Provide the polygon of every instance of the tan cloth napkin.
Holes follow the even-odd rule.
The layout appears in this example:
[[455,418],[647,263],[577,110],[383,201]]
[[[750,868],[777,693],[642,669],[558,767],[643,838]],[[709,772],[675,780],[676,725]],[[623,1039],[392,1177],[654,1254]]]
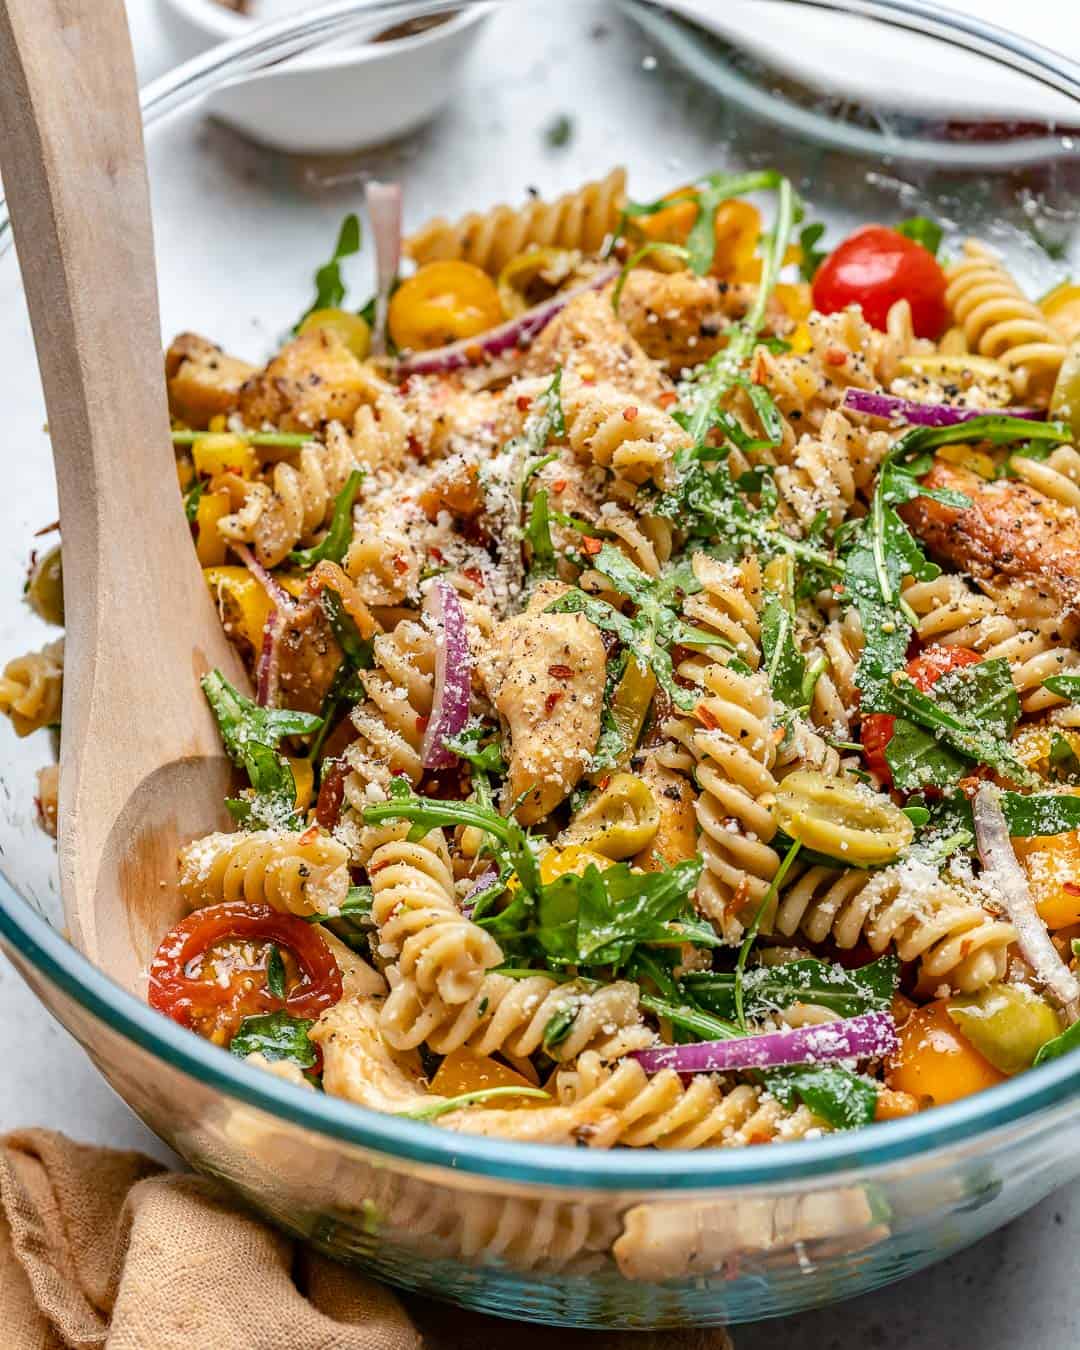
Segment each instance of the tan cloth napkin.
[[257,1221],[210,1180],[171,1173],[143,1155],[84,1147],[56,1133],[33,1129],[0,1138],[0,1329],[4,1350],[346,1350],[582,1350],[732,1350],[724,1331],[617,1335],[571,1332],[512,1324],[414,1298],[406,1305],[390,1290],[324,1258]]

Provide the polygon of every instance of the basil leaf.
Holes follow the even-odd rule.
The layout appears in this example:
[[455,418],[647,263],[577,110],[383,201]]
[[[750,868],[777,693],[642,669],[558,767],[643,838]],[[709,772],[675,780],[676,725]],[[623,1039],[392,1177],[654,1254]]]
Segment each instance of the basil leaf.
[[444,737],[444,746],[482,773],[504,776],[508,769],[502,755],[497,735],[482,725],[466,726],[458,735]]
[[321,561],[342,562],[352,540],[353,530],[352,516],[355,500],[365,473],[364,469],[354,469],[336,498],[330,526],[322,540],[312,547],[301,550],[293,550],[289,556],[291,561],[302,568],[309,569]]
[[[844,1018],[888,1009],[899,982],[899,963],[896,957],[887,956],[860,968],[850,969],[815,959],[807,958],[768,967],[756,967],[746,971],[743,980],[744,1007],[748,1015],[763,1016],[802,1002],[824,1006]],[[702,972],[685,975],[681,983],[683,991],[699,1006],[727,1018],[735,1014],[735,973]]]
[[198,507],[207,485],[203,480],[196,480],[184,496],[184,505],[185,517],[189,525],[194,524],[197,517]]
[[764,659],[764,666],[773,698],[789,709],[803,706],[803,688],[806,675],[806,662],[795,640],[793,615],[777,597],[770,597],[762,611],[761,624],[761,641]]
[[312,313],[322,309],[339,308],[346,295],[346,288],[341,276],[340,262],[343,258],[358,253],[361,245],[361,231],[359,219],[355,213],[349,213],[340,226],[333,254],[329,261],[315,272],[315,299],[293,327],[293,333],[298,332],[304,320]]
[[1061,697],[1073,702],[1080,702],[1080,674],[1063,674],[1052,676],[1043,681],[1043,687]]
[[924,216],[916,216],[899,223],[894,227],[897,232],[919,244],[936,257],[943,238],[943,229],[936,221]]
[[802,254],[799,265],[801,279],[806,282],[812,282],[817,272],[827,256],[826,251],[815,248],[825,234],[826,226],[821,222],[804,225],[799,234],[799,244]]
[[231,1053],[243,1059],[254,1053],[261,1053],[268,1061],[289,1060],[305,1070],[311,1070],[317,1062],[316,1050],[307,1035],[314,1024],[312,1020],[293,1017],[283,1012],[247,1017],[243,1019],[229,1046]]

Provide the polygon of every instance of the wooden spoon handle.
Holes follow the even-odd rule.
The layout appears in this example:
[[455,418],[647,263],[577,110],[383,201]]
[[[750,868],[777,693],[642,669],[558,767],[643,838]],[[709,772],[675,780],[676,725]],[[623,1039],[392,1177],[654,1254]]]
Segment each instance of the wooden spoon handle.
[[181,511],[165,392],[150,207],[136,78],[122,0],[1,0],[0,13],[0,156],[48,409],[61,513],[67,630],[61,773],[61,883],[71,926],[77,928],[84,899],[94,888],[106,839],[135,790],[164,763],[222,755],[213,722],[199,691],[198,676],[215,664],[236,679],[239,669],[210,604]]

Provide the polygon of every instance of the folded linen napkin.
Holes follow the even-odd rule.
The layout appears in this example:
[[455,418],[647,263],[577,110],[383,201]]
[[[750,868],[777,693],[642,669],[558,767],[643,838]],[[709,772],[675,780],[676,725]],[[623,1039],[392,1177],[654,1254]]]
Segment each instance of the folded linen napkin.
[[225,1190],[207,1179],[172,1173],[141,1154],[86,1147],[48,1130],[27,1130],[0,1138],[0,1326],[5,1350],[299,1350],[533,1350],[705,1350],[732,1350],[725,1331],[617,1335],[525,1327],[412,1297],[407,1304],[392,1291],[293,1242],[243,1209]]

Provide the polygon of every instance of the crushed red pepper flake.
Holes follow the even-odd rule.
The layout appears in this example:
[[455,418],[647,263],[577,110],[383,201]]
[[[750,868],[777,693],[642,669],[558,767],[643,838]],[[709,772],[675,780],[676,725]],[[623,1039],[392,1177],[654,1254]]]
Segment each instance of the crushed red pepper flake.
[[547,695],[545,702],[545,713],[550,714],[559,701],[563,698],[563,691],[553,691]]
[[585,554],[589,556],[594,556],[598,555],[602,548],[602,541],[596,537],[587,536],[583,538],[582,547]]
[[554,678],[565,680],[571,678],[573,673],[572,668],[564,664],[556,664],[548,667],[548,673]]

